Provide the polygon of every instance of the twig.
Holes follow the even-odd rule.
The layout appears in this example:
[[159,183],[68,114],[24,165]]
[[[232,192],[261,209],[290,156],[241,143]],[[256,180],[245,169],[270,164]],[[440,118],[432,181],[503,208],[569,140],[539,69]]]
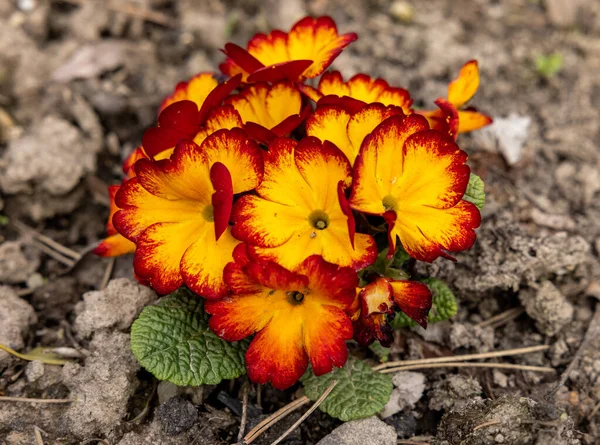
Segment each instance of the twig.
[[62,275],[66,274],[73,270],[85,257],[95,249],[100,242],[96,242],[84,248],[80,253],[81,257],[70,266],[60,272],[59,274]]
[[[175,20],[165,14],[144,8],[137,7],[128,3],[124,5],[114,1],[110,1],[104,6],[110,10],[141,18],[147,21],[162,25],[168,27],[175,27],[176,24]],[[60,2],[78,5],[88,3],[88,0],[54,0]]]
[[49,256],[63,264],[71,268],[76,264],[76,262],[64,256],[58,252],[47,246],[34,238],[31,241],[31,245],[37,248]]
[[339,381],[335,380],[332,383],[319,398],[305,414],[300,417],[297,422],[296,422],[277,439],[270,445],[276,445],[280,443],[284,439],[305,420],[327,397],[335,387]]
[[13,402],[32,403],[55,404],[65,404],[72,403],[76,400],[72,399],[48,399],[30,398],[14,397],[4,396],[0,396],[0,402],[4,401],[5,402]]
[[591,339],[596,338],[600,335],[600,304],[597,304],[596,306],[594,315],[590,323],[583,339],[579,347],[570,363],[562,374],[555,386],[545,395],[546,400],[551,400],[559,389],[564,385],[570,374],[581,358]]
[[247,417],[248,398],[249,388],[249,384],[246,380],[243,385],[242,390],[242,412],[239,431],[238,433],[237,442],[239,443],[242,441],[246,425]]
[[461,355],[414,360],[394,361],[375,366],[373,369],[377,371],[388,368],[400,366],[429,364],[436,363],[442,363],[458,361],[465,361],[481,359],[494,358],[519,355],[547,350],[551,346],[545,345],[536,346],[499,351],[485,353]]
[[111,278],[114,268],[116,260],[116,257],[111,257],[108,262],[101,282],[100,285],[99,290],[104,290],[108,284]]
[[267,418],[262,421],[253,428],[244,438],[244,444],[250,444],[268,429],[280,420],[292,412],[304,405],[310,401],[309,397],[303,396],[293,401],[280,409]]
[[475,362],[471,363],[457,362],[447,362],[445,363],[430,363],[415,365],[400,366],[395,368],[380,370],[381,373],[391,373],[408,370],[417,369],[424,369],[437,368],[450,367],[467,368],[472,367],[519,370],[524,371],[542,372],[544,373],[555,372],[554,368],[547,367],[501,363],[485,363]]
[[516,307],[503,312],[492,317],[477,324],[476,326],[483,328],[489,326],[494,325],[498,322],[503,324],[521,315],[525,311],[520,307]]
[[430,445],[430,442],[428,441],[415,440],[409,439],[405,440],[399,439],[396,443],[399,445]]
[[17,229],[23,233],[32,235],[31,236],[35,239],[67,257],[77,261],[81,258],[81,254],[67,247],[40,233],[34,229],[17,220],[12,223]]
[[474,427],[472,431],[474,431],[473,432],[486,427],[500,424],[501,422],[497,420],[492,420],[485,422]]
[[590,421],[600,409],[600,402],[596,404],[592,411],[587,417]]
[[44,445],[43,437],[42,434],[43,430],[36,426],[34,426],[34,433],[35,437],[36,445]]

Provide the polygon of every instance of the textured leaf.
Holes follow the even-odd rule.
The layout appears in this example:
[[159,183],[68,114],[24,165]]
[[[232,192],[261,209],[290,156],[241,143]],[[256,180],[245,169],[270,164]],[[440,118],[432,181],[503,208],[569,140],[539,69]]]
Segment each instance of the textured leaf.
[[[447,285],[441,280],[434,278],[429,278],[421,281],[428,286],[432,293],[432,307],[429,313],[428,319],[428,323],[436,323],[450,318],[456,315],[458,308],[456,298]],[[392,327],[396,329],[408,327],[416,326],[416,323],[403,313],[398,313],[390,323]]]
[[379,342],[374,342],[369,345],[369,349],[376,355],[381,363],[384,363],[388,361],[390,353],[390,349],[391,348],[382,346]]
[[181,386],[196,386],[204,384],[217,384],[224,379],[233,379],[245,373],[244,355],[248,342],[227,342],[221,339],[208,328],[208,315],[203,308],[203,300],[186,289],[182,288],[163,298],[155,305],[146,307],[132,326],[131,337],[131,349],[140,364],[160,380],[166,380]]
[[343,368],[338,368],[330,373],[317,377],[312,374],[312,370],[308,370],[301,379],[307,396],[314,401],[318,399],[334,380],[338,380],[337,384],[329,395],[319,407],[324,412],[343,421],[349,421],[369,417],[381,411],[389,399],[393,388],[392,380],[390,374],[382,374],[372,370],[370,366],[363,361],[350,359]]
[[472,203],[481,211],[485,203],[484,181],[477,175],[471,172],[468,185],[464,195],[463,199]]

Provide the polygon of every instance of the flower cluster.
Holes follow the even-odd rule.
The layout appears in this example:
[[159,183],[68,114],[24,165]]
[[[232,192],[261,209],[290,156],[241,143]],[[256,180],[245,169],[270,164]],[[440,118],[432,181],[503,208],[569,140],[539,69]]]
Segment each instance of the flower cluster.
[[[284,389],[295,383],[310,364],[316,376],[343,365],[348,355],[346,341],[353,338],[364,346],[376,340],[387,346],[393,339],[388,317],[400,310],[425,327],[432,296],[425,284],[364,272],[385,248],[389,257],[402,248],[414,259],[428,262],[471,247],[481,218],[477,207],[463,199],[470,175],[466,153],[455,144],[457,134],[490,124],[491,119],[472,108],[462,108],[479,87],[478,63],[469,61],[448,88],[448,98],[436,100],[437,111],[415,110],[408,91],[361,73],[345,81],[339,72],[324,72],[341,51],[357,38],[355,33],[340,34],[330,17],[305,18],[296,23],[288,33],[278,31],[254,36],[245,49],[232,43],[225,45],[226,60],[220,67],[227,80],[215,73],[202,73],[177,86],[174,92],[163,101],[156,126],[147,130],[140,147],[124,162],[125,181],[110,188],[111,210],[108,226],[109,236],[95,250],[101,256],[115,256],[133,252],[135,276],[164,295],[184,285],[204,299],[212,330],[224,340],[235,341],[254,335],[245,357],[251,380]],[[321,75],[319,84],[309,81]]]

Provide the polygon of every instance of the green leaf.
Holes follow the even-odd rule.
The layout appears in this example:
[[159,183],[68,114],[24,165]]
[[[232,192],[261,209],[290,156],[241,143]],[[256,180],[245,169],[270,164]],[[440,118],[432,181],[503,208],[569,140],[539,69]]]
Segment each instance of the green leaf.
[[[428,318],[428,324],[436,323],[450,318],[456,315],[458,308],[456,298],[448,286],[441,280],[434,278],[429,278],[421,281],[428,286],[432,293],[432,306]],[[416,326],[415,322],[403,313],[398,313],[393,320],[390,321],[390,325],[395,329]]]
[[379,342],[374,342],[369,345],[369,349],[378,357],[380,362],[384,363],[388,361],[390,352],[390,348],[382,346]]
[[474,204],[481,211],[485,203],[484,181],[477,175],[471,172],[468,185],[464,195],[463,199]]
[[301,379],[307,396],[315,402],[335,380],[339,381],[332,391],[319,407],[324,412],[343,421],[349,421],[369,417],[381,411],[389,399],[393,388],[391,374],[382,374],[372,370],[370,366],[364,361],[349,359],[344,368],[337,368],[330,373],[317,377],[309,370]]
[[160,380],[166,380],[180,386],[196,386],[204,384],[218,384],[221,380],[237,378],[245,373],[244,355],[248,342],[227,342],[221,339],[208,328],[209,315],[204,311],[202,299],[183,287],[177,291],[163,298],[155,305],[146,307],[132,326],[131,337],[131,349],[140,364]]
[[433,305],[429,315],[428,320],[430,323],[434,323],[452,318],[456,315],[458,308],[456,298],[445,282],[435,278],[428,278],[421,281],[428,286],[432,293],[433,297]]
[[563,57],[561,53],[554,53],[547,55],[538,55],[535,60],[536,72],[537,70],[538,74],[545,78],[550,78],[554,76],[559,72],[560,72],[563,66]]

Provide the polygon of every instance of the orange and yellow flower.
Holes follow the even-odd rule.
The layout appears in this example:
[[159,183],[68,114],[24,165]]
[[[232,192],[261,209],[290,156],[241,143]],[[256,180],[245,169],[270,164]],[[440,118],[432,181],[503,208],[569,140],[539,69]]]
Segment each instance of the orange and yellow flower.
[[[182,140],[193,140],[198,133],[206,129],[206,121],[213,111],[222,104],[225,99],[239,86],[241,76],[235,76],[225,82],[218,84],[205,96],[206,90],[196,91],[187,99],[174,102],[162,109],[159,115],[157,126],[149,128],[144,134],[142,141],[143,150],[147,156],[153,159],[158,155],[166,151],[172,151],[178,142]],[[189,99],[202,100],[201,104]]]
[[393,340],[393,330],[388,322],[388,316],[399,310],[403,312],[426,329],[428,314],[432,304],[432,294],[425,284],[413,281],[401,280],[393,280],[381,277],[362,288],[356,289],[356,298],[350,312],[353,323],[354,339],[360,344],[365,346],[377,339],[383,347],[389,347]]
[[118,231],[136,244],[134,260],[134,269],[137,275],[148,281],[157,292],[165,294],[175,290],[184,283],[195,292],[207,298],[216,298],[224,295],[228,292],[222,276],[223,267],[232,260],[232,251],[239,242],[233,238],[228,224],[234,194],[252,190],[260,183],[263,171],[262,155],[257,145],[240,129],[220,130],[207,137],[200,146],[190,141],[179,142],[170,160],[154,161],[141,159],[135,165],[136,176],[126,182],[117,193],[116,204],[121,210],[116,213],[113,220]]
[[246,50],[232,43],[227,43],[223,52],[227,55],[227,59],[220,67],[223,73],[231,76],[242,74],[244,82],[274,82],[284,79],[292,81],[301,81],[307,78],[314,78],[323,72],[341,52],[348,45],[357,38],[355,33],[339,35],[334,21],[329,17],[324,16],[317,18],[307,17],[297,22],[288,33],[276,30],[267,35],[257,34],[250,41]]
[[373,78],[365,74],[358,74],[354,76],[348,81],[344,82],[341,74],[337,71],[332,71],[323,74],[316,89],[306,85],[300,85],[303,92],[311,99],[316,102],[327,96],[335,96],[341,98],[348,97],[366,104],[376,103],[380,103],[386,106],[396,106],[401,108],[406,115],[411,114],[413,101],[408,91],[403,88],[392,87],[384,80],[380,78]]
[[234,223],[233,232],[235,237],[248,243],[251,251],[261,257],[275,262],[292,271],[310,255],[321,255],[325,261],[342,266],[351,266],[357,269],[367,266],[375,260],[378,251],[371,235],[357,234],[353,239],[354,221],[347,205],[344,190],[350,182],[351,167],[345,155],[332,144],[308,137],[298,143],[292,139],[280,138],[273,141],[264,157],[264,180],[256,190],[258,195],[245,195],[235,203],[232,219]]
[[354,163],[364,138],[368,135],[384,120],[395,114],[403,115],[402,108],[394,106],[385,106],[379,103],[374,103],[364,106],[353,114],[340,104],[334,105],[318,105],[315,111],[306,122],[306,129],[307,135],[316,137],[322,141],[329,141],[338,147],[346,156],[352,165]]
[[352,338],[352,324],[346,312],[353,301],[358,280],[356,273],[352,268],[338,266],[325,262],[321,256],[312,256],[303,261],[293,273],[275,263],[253,258],[251,262],[246,254],[237,254],[235,263],[229,263],[225,269],[225,279],[234,294],[223,299],[205,302],[205,310],[212,315],[209,322],[211,329],[226,341],[237,341],[256,333],[246,353],[246,365],[250,379],[255,382],[263,384],[270,381],[276,389],[285,389],[294,384],[302,375],[310,362],[315,375],[322,375],[344,365],[348,355],[346,341]]
[[171,94],[164,99],[160,107],[159,113],[173,103],[185,100],[191,101],[197,104],[198,108],[201,108],[210,93],[218,86],[218,82],[213,73],[208,72],[197,74],[187,81],[181,82],[177,85],[172,94]]
[[114,215],[119,209],[115,202],[115,196],[121,186],[119,185],[108,186],[108,190],[110,202],[110,210],[108,220],[106,226],[108,237],[103,240],[93,251],[94,254],[104,257],[114,257],[124,255],[135,251],[135,244],[116,231],[112,221]]
[[248,134],[258,140],[267,143],[276,137],[288,136],[302,121],[305,113],[301,113],[302,103],[301,93],[291,82],[281,81],[271,86],[265,83],[258,83],[248,86],[239,93],[227,99],[227,103],[233,106],[238,113]]
[[469,180],[470,170],[466,164],[467,154],[459,148],[449,136],[429,128],[428,122],[424,117],[415,114],[406,117],[398,115],[390,117],[376,128],[364,141],[355,164],[353,189],[349,201],[352,208],[365,213],[384,216],[388,224],[390,255],[394,252],[398,237],[408,254],[419,260],[430,262],[441,256],[451,258],[445,251],[455,252],[471,248],[476,238],[474,230],[480,223],[480,213],[473,203],[462,200]]
[[466,104],[475,94],[479,86],[480,81],[478,64],[476,60],[472,60],[464,64],[461,69],[458,77],[449,84],[447,99],[438,99],[436,103],[440,109],[430,111],[426,110],[417,112],[427,118],[432,128],[437,129],[443,128],[445,122],[447,122],[450,107],[454,107],[457,111],[458,115],[458,133],[470,132],[476,130],[492,123],[492,118],[489,116],[480,112],[473,108],[463,108]]

